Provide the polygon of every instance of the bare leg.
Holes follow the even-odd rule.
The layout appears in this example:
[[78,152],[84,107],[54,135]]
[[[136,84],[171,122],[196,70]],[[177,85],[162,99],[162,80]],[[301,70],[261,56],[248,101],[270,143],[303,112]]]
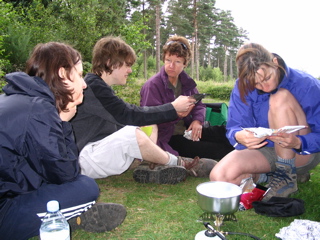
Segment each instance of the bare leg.
[[246,150],[235,150],[226,155],[223,159],[220,160],[217,164],[212,170],[210,174],[210,181],[223,181],[232,183],[240,185],[242,179],[246,178],[252,175],[253,179],[256,181],[260,173],[270,172],[270,165],[268,161],[263,154],[256,150],[244,149]]
[[[268,115],[268,119],[270,127],[276,129],[284,126],[291,125],[308,125],[307,123],[305,114],[297,101],[294,97],[288,90],[284,89],[279,89],[277,93],[270,96],[270,102],[269,100],[270,107]],[[296,166],[300,166],[305,165],[308,161],[311,155],[299,155],[294,152],[291,148],[285,148],[275,142],[275,149],[278,156],[285,159],[291,159],[296,157]],[[294,133],[294,134],[299,135],[304,135],[310,132],[310,128],[306,128]]]
[[138,128],[137,127],[136,134],[137,140],[141,153],[143,159],[150,162],[164,165],[168,163],[169,159],[169,157],[168,153],[164,151],[158,146],[142,131]]

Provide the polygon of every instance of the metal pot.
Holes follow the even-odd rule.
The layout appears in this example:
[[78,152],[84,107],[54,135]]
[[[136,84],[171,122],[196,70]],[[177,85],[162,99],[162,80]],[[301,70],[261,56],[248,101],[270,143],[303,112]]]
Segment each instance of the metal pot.
[[239,207],[240,198],[242,191],[240,187],[232,183],[215,181],[210,181],[212,182],[207,182],[199,184],[196,189],[198,194],[198,204],[203,211],[222,215],[231,214],[237,211]]

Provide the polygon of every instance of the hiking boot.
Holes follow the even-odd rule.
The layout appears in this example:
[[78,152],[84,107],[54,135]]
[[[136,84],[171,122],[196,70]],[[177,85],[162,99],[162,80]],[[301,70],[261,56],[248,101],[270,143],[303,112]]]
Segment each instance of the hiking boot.
[[307,173],[301,174],[297,174],[297,182],[300,183],[304,183],[309,181],[311,176],[310,177],[310,173],[308,171]]
[[189,175],[197,177],[209,177],[210,173],[213,168],[217,163],[215,160],[207,158],[199,158],[198,156],[193,159],[192,158],[178,157],[178,164],[182,164],[187,170]]
[[268,188],[270,188],[267,193],[265,197],[264,196],[263,201],[268,201],[271,197],[275,196],[276,197],[287,197],[292,194],[298,191],[297,182],[297,178],[296,169],[294,166],[292,169],[291,165],[285,163],[281,163],[277,162],[276,165],[276,169],[272,176],[271,182],[265,186]]
[[185,180],[187,176],[187,172],[185,168],[181,166],[165,165],[154,165],[152,169],[151,169],[149,165],[139,165],[133,172],[133,177],[136,182],[143,183],[147,183],[168,184],[176,184]]
[[70,229],[73,231],[77,229],[82,229],[89,232],[96,232],[98,233],[103,232],[110,231],[120,225],[124,220],[126,216],[126,210],[124,206],[120,204],[110,203],[96,203],[89,209],[85,212],[80,215],[69,220]]

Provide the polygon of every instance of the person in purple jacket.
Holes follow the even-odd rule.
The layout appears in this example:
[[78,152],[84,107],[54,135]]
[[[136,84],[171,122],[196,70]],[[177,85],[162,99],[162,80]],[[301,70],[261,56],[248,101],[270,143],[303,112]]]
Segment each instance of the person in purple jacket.
[[[233,150],[225,135],[226,131],[225,126],[213,126],[209,128],[203,128],[203,124],[205,119],[206,107],[200,100],[194,107],[184,114],[180,114],[175,120],[164,123],[158,124],[158,137],[157,144],[163,149],[175,155],[181,155],[192,158],[196,156],[215,159],[220,159]],[[191,58],[191,48],[189,42],[185,37],[174,35],[168,39],[163,48],[162,54],[164,65],[158,73],[150,78],[143,86],[140,92],[141,97],[140,106],[156,106],[168,103],[172,101],[181,95],[187,96],[191,96],[199,93],[196,87],[196,83],[184,70]],[[191,141],[183,137],[185,131],[191,132]],[[215,162],[211,160],[209,164],[211,168],[214,166]]]
[[[287,197],[298,190],[297,181],[302,182],[309,180],[309,171],[320,162],[320,81],[304,72],[287,67],[281,57],[266,50],[263,46],[253,43],[248,43],[241,47],[237,53],[236,60],[238,71],[238,77],[231,95],[228,115],[227,136],[236,149],[223,158],[215,167],[210,174],[210,181],[223,181],[240,184],[242,180],[251,177],[258,183],[268,182],[267,186],[270,190],[263,200],[267,201],[272,197]],[[286,126],[294,126],[301,125],[307,127],[292,133],[280,133],[273,136],[256,137],[253,133],[242,128],[260,127],[276,129]]]

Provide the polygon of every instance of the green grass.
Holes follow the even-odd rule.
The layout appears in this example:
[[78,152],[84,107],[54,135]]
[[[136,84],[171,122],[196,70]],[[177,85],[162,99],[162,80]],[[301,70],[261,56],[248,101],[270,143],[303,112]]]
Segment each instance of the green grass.
[[[113,202],[125,205],[127,209],[127,216],[122,225],[112,231],[98,234],[78,230],[72,233],[72,240],[101,239],[128,239],[132,240],[137,239],[188,239],[192,240],[198,232],[204,230],[203,225],[197,221],[202,212],[197,203],[196,185],[209,180],[205,178],[200,178],[188,177],[186,181],[175,185],[140,184],[135,182],[132,177],[132,170],[128,170],[124,174],[97,180],[101,190],[101,195],[98,201],[105,202]],[[306,219],[316,221],[320,221],[320,204],[318,199],[320,186],[320,165],[312,171],[312,176],[310,181],[299,185],[299,193],[293,197],[305,200],[305,213],[299,216],[282,218],[268,217],[256,214],[253,209],[241,212],[239,211],[235,213],[238,221],[226,221],[221,228],[222,231],[249,233],[266,240],[278,239],[274,236],[283,227],[287,226],[295,219]],[[230,235],[227,239],[252,239],[248,237],[235,235]]]

